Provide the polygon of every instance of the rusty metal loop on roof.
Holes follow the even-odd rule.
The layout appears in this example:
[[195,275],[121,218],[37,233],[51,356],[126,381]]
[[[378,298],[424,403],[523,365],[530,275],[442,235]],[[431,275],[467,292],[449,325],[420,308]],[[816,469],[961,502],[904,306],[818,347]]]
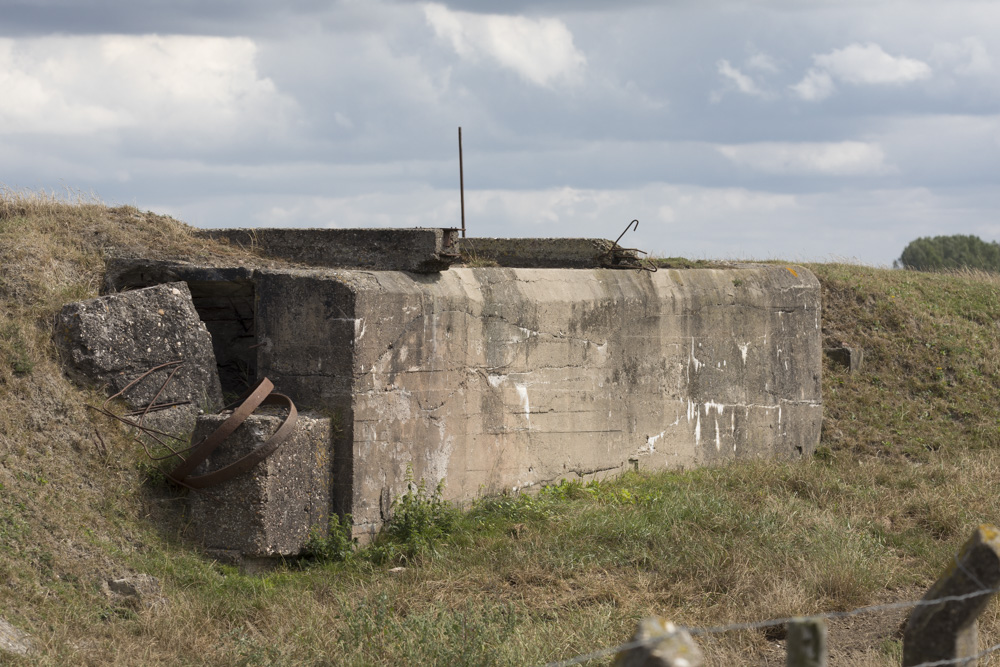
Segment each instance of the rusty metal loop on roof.
[[[219,484],[246,472],[275,452],[292,433],[297,419],[297,410],[291,398],[273,391],[273,385],[267,378],[263,378],[235,402],[223,410],[235,408],[230,416],[214,431],[199,443],[191,447],[189,456],[173,470],[167,473],[167,477],[179,484],[192,488],[201,489]],[[279,405],[287,408],[288,412],[283,422],[267,441],[236,461],[216,470],[201,475],[191,476],[195,469],[203,462],[261,405]]]

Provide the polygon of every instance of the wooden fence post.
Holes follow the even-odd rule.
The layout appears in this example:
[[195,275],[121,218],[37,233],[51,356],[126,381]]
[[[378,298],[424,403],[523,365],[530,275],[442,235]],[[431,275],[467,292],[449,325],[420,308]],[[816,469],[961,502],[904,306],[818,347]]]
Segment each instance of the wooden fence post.
[[787,667],[827,667],[827,624],[824,618],[816,618],[798,618],[788,623],[786,645],[787,656],[786,663]]
[[696,643],[688,632],[659,617],[651,617],[641,620],[631,641],[648,641],[643,645],[619,653],[614,662],[615,667],[702,667],[704,658]]
[[[926,662],[970,658],[978,653],[977,619],[995,593],[989,593],[962,600],[915,607],[909,617],[903,639],[903,667],[907,667]],[[977,529],[942,575],[923,597],[925,601],[995,589],[1000,585],[1000,529],[984,523]],[[968,661],[961,664],[975,667],[978,661]]]

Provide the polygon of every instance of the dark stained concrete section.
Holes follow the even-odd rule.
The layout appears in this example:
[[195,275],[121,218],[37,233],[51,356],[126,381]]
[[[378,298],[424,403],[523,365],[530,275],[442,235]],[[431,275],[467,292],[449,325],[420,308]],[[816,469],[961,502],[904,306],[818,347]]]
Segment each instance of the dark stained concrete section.
[[639,268],[639,254],[635,250],[621,247],[603,239],[573,238],[465,238],[458,241],[464,260],[472,265],[490,265],[519,268]]
[[265,256],[284,259],[302,264],[327,268],[347,267],[377,270],[395,270],[425,273],[441,271],[459,260],[457,242],[458,230],[447,228],[382,229],[310,229],[254,228],[250,229],[232,229],[202,230],[200,234],[210,238],[227,240],[231,243],[260,253]]

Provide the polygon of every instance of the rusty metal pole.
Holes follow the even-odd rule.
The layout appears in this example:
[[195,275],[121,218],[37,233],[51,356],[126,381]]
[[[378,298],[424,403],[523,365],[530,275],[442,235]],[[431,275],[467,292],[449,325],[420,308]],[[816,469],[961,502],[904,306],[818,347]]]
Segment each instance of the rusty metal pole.
[[466,228],[464,204],[464,175],[462,149],[462,130],[459,125],[458,130],[459,162],[460,164],[460,190],[461,212],[461,226],[462,238],[466,238]]

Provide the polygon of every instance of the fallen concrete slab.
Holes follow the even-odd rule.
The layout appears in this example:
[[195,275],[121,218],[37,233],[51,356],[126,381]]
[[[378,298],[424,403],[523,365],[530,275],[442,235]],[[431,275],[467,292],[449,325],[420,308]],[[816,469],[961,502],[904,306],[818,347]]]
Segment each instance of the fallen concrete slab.
[[[157,399],[157,403],[188,402],[185,406],[150,415],[147,423],[174,433],[190,433],[196,415],[201,411],[215,411],[222,407],[222,396],[211,338],[193,305],[188,287],[184,282],[174,282],[69,304],[57,315],[54,340],[61,351],[67,372],[77,380],[105,386],[110,394],[120,392],[131,382],[150,369],[169,362],[185,361]],[[134,409],[143,408],[153,400],[169,372],[162,371],[125,392],[123,399]]]

